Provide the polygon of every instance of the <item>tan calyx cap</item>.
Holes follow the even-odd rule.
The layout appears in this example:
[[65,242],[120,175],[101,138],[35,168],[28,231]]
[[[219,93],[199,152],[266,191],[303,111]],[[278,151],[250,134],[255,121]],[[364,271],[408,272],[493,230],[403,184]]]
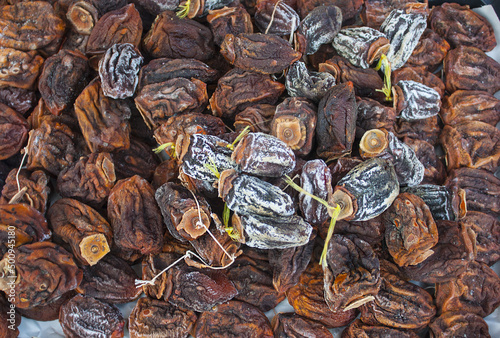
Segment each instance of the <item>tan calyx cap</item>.
[[78,33],[85,35],[90,35],[94,26],[98,20],[98,12],[96,8],[90,3],[86,1],[78,1],[70,6],[66,15],[68,20],[73,26]]
[[376,157],[382,153],[388,147],[389,143],[387,136],[387,132],[385,130],[377,129],[372,129],[365,132],[360,141],[360,146],[359,144],[361,158],[365,159],[375,157]]
[[[346,192],[338,188],[335,192],[328,197],[328,203],[333,206],[338,205],[340,206],[341,210],[337,220],[347,219],[354,215],[356,211],[354,205],[353,201],[353,197]],[[332,215],[329,210],[330,218]]]
[[[181,221],[176,227],[177,231],[185,238],[189,240],[193,240],[199,237],[205,233],[210,225],[210,219],[206,213],[202,208],[198,212],[198,208],[191,208],[183,215]],[[199,219],[201,214],[201,220]]]
[[287,144],[292,150],[296,150],[301,148],[305,144],[307,130],[305,126],[300,119],[294,116],[281,116],[276,118],[273,122],[272,129],[272,134]]
[[94,265],[111,250],[104,234],[99,233],[84,237],[79,245],[81,255],[90,265]]

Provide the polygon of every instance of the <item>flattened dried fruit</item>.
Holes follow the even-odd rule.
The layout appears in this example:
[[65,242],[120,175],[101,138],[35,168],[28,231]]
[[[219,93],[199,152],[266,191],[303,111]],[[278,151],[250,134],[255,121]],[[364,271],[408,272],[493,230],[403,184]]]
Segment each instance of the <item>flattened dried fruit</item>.
[[441,98],[439,94],[436,90],[418,82],[410,80],[402,80],[393,86],[394,103],[394,107],[396,110],[397,116],[404,120],[410,120],[410,121],[429,118],[438,114],[441,106]]
[[231,158],[238,166],[241,171],[245,173],[258,176],[275,177],[279,177],[288,174],[292,171],[296,164],[295,155],[290,147],[283,141],[279,138],[272,135],[261,133],[250,133],[239,141],[238,145],[234,149]]
[[196,79],[174,78],[159,83],[155,83],[142,87],[135,99],[135,103],[148,127],[152,129],[160,127],[162,123],[167,122],[169,118],[177,114],[190,113],[202,113],[206,108],[208,101],[208,96],[205,82]]
[[107,209],[110,222],[113,229],[114,241],[118,247],[129,250],[139,251],[142,254],[146,254],[158,252],[162,249],[164,229],[160,210],[154,198],[154,192],[152,186],[144,179],[136,175],[130,178],[119,180],[113,188],[109,196]]
[[466,216],[460,222],[464,223],[474,231],[476,235],[476,239],[477,255],[476,260],[485,263],[490,266],[496,263],[500,258],[500,222],[493,216],[483,213],[475,211],[468,211]]
[[310,224],[304,221],[303,218],[297,215],[285,216],[274,215],[269,217],[256,214],[238,215],[235,212],[232,217],[232,225],[242,237],[242,242],[251,247],[262,249],[282,249],[304,245],[309,241],[313,229]]
[[254,176],[239,174],[233,169],[223,171],[219,183],[219,195],[227,205],[229,209],[241,215],[257,215],[270,217],[283,216],[293,216],[295,209],[291,197],[276,186],[273,185]]
[[131,338],[162,337],[166,337],[187,338],[194,327],[197,317],[195,312],[188,310],[183,310],[168,303],[160,300],[151,299],[146,297],[139,300],[132,311],[128,320],[128,327]]
[[136,288],[135,281],[138,277],[133,268],[125,261],[111,254],[107,254],[93,266],[83,266],[83,279],[77,289],[78,292],[86,296],[92,297],[110,303],[123,303],[130,302],[139,297],[142,292],[142,288]]
[[44,62],[43,69],[39,79],[38,86],[41,95],[48,109],[55,115],[60,115],[64,112],[72,108],[74,102],[79,94],[87,84],[87,79],[90,73],[90,69],[87,58],[81,52],[63,49],[56,54],[50,57]]
[[184,186],[173,183],[166,183],[157,189],[155,193],[155,198],[160,208],[167,229],[173,237],[180,241],[191,241],[203,235],[210,226],[211,220],[210,215],[211,211],[209,206],[205,199],[200,196],[198,198],[186,188]]
[[500,100],[488,93],[483,91],[474,91],[456,90],[453,94],[444,97],[442,107],[440,112],[440,116],[444,123],[448,125],[453,125],[465,122],[478,121],[488,123],[495,126],[500,120]]
[[178,59],[161,58],[151,60],[148,64],[142,67],[140,71],[139,78],[138,91],[149,84],[160,83],[171,79],[180,77],[188,79],[194,78],[206,83],[212,82],[216,80],[219,74],[217,70],[213,69],[203,62],[192,58],[186,59]]
[[[300,186],[308,193],[326,201],[333,192],[330,170],[329,169],[324,161],[320,159],[307,161],[302,167],[302,171],[300,177]],[[327,207],[308,195],[301,193],[299,196],[299,207],[306,221],[316,225],[325,222],[330,216]]]
[[440,136],[440,142],[446,155],[446,164],[448,170],[456,169],[460,167],[479,168],[488,170],[494,172],[497,170],[500,159],[500,131],[492,125],[477,121],[471,121],[458,124],[452,126],[448,125],[444,127]]
[[436,308],[432,297],[426,290],[395,275],[382,271],[381,274],[381,286],[379,292],[375,297],[374,301],[364,304],[361,308],[361,315],[360,319],[366,324],[373,325],[381,325],[403,329],[419,330],[427,326],[436,314]]
[[65,124],[44,119],[39,127],[30,131],[28,143],[28,155],[27,168],[30,170],[42,169],[53,175],[57,175],[65,168],[71,165],[77,159],[80,154],[77,150],[76,139],[77,137],[70,127]]
[[217,87],[214,93],[210,99],[210,106],[213,114],[220,117],[227,118],[231,118],[239,112],[250,106],[257,104],[275,104],[285,89],[285,86],[279,82],[273,81],[269,75],[254,73],[234,68],[219,79]]
[[73,253],[80,263],[84,265],[94,265],[104,256],[110,251],[113,235],[112,230],[108,222],[95,210],[85,204],[73,199],[63,198],[56,201],[49,209],[47,215],[54,231],[62,240],[70,245]]
[[143,62],[143,58],[138,49],[129,43],[120,43],[112,46],[107,50],[103,57],[99,62],[99,74],[104,95],[116,99],[122,99],[133,96],[138,83],[138,74]]
[[11,108],[1,103],[0,104],[0,160],[6,159],[16,154],[24,145],[28,137],[29,125],[25,118]]
[[257,132],[270,133],[270,125],[272,120],[275,113],[276,107],[272,105],[268,104],[256,104],[246,108],[235,116],[235,120],[234,125],[236,132],[240,132],[248,126],[250,132]]
[[[79,284],[82,278],[82,272],[73,260],[73,256],[61,247],[51,242],[46,241],[23,245],[15,250],[15,273],[17,276],[15,287],[15,294],[13,304],[19,308],[28,308],[47,303],[58,298],[65,293],[75,289]],[[5,255],[1,264],[3,269],[9,256]],[[7,290],[5,287],[1,290]]]
[[373,129],[384,129],[390,132],[394,132],[394,127],[396,120],[396,114],[395,109],[383,105],[377,101],[369,98],[356,98],[357,107],[356,136],[360,139],[366,131]]
[[[9,173],[5,180],[5,184],[1,192],[0,204],[7,204],[15,196],[17,197],[13,200],[17,203],[23,203],[32,206],[43,214],[45,213],[48,201],[48,197],[51,189],[49,187],[49,178],[47,174],[41,170],[31,171],[24,169],[12,169]],[[20,196],[15,195],[19,193],[19,186],[26,191]]]
[[332,333],[324,326],[318,323],[300,316],[294,313],[279,313],[273,317],[272,323],[275,337],[298,337],[309,336],[317,338],[329,338],[333,337]]
[[382,24],[380,29],[387,37],[390,41],[390,48],[387,54],[392,69],[396,69],[400,68],[404,65],[411,55],[427,25],[427,17],[419,13],[405,12],[402,10],[393,10],[387,17]]
[[214,54],[214,49],[213,36],[209,28],[194,20],[186,19],[181,19],[177,17],[175,12],[167,10],[159,14],[156,18],[150,30],[145,36],[143,40],[143,47],[146,52],[154,58],[161,58],[165,57],[177,59],[184,58],[192,58],[203,61],[206,61],[212,58]]
[[107,198],[116,180],[115,168],[110,153],[93,153],[88,156],[82,157],[71,165],[59,173],[57,181],[57,189],[60,195],[64,197],[68,197],[76,199],[93,206],[97,207],[103,204]]
[[252,257],[251,250],[244,250],[249,254],[240,255],[228,269],[228,277],[233,283],[238,291],[235,299],[246,302],[253,305],[258,308],[263,312],[267,312],[274,308],[285,299],[284,292],[279,292],[275,290],[272,284],[272,272],[269,264],[267,260],[259,259],[259,257]]
[[36,51],[28,51],[26,52],[17,50],[12,48],[0,47],[0,86],[10,86],[23,89],[33,89],[36,80],[41,71],[44,60]]
[[435,319],[429,326],[431,336],[435,338],[467,337],[487,338],[491,338],[488,329],[487,323],[479,316],[475,314],[459,311],[448,311]]
[[355,237],[350,237],[334,234],[328,244],[328,249],[326,259],[323,265],[325,300],[329,307],[333,311],[345,311],[356,308],[367,302],[372,301],[379,291],[381,283],[380,276],[380,264],[378,259],[370,245],[366,242]]
[[105,303],[91,297],[77,295],[61,307],[59,317],[59,321],[63,329],[64,334],[69,338],[86,337],[90,338],[113,337],[119,338],[124,336],[125,321],[117,307]]
[[253,33],[253,28],[251,16],[247,11],[244,6],[236,6],[234,7],[226,7],[215,10],[211,10],[206,18],[211,28],[214,35],[214,42],[220,46],[224,40],[224,37],[228,34],[238,35],[240,33]]
[[439,77],[427,70],[422,66],[405,66],[396,70],[391,74],[392,82],[397,84],[400,80],[410,80],[421,83],[437,91],[441,98],[443,97],[445,92],[445,86],[443,82]]
[[443,66],[446,90],[451,93],[457,90],[478,90],[485,91],[492,95],[500,89],[500,64],[492,58],[479,49],[474,47],[459,46],[448,53],[443,62]]
[[50,3],[42,1],[34,1],[32,2],[19,2],[11,6],[2,6],[0,9],[0,26],[3,27],[0,37],[0,46],[4,47],[8,47],[24,51],[28,51],[37,49],[42,51],[49,55],[54,54],[58,49],[61,43],[66,26],[64,20],[57,15],[53,7]]
[[344,28],[336,35],[332,42],[333,46],[339,55],[347,59],[355,66],[363,68],[367,68],[375,61],[380,58],[382,54],[387,54],[390,46],[389,41],[385,34],[377,30],[367,27],[355,27],[353,28]]
[[443,160],[437,154],[433,145],[426,141],[413,138],[405,137],[402,141],[411,148],[415,153],[418,159],[423,165],[425,168],[424,173],[424,177],[421,184],[435,184],[439,185],[443,184],[446,177],[446,168]]
[[303,55],[299,52],[294,50],[290,43],[276,35],[239,33],[237,36],[230,34],[226,35],[221,45],[221,54],[234,66],[247,71],[252,71],[267,74],[279,73],[288,67]]
[[201,314],[195,326],[194,336],[200,338],[204,338],[222,336],[228,336],[251,338],[269,338],[273,337],[273,332],[269,321],[265,315],[255,307],[247,303],[233,300],[217,306],[215,311],[208,311]]
[[139,13],[133,3],[117,9],[113,9],[102,16],[93,28],[88,40],[86,50],[87,54],[98,55],[105,53],[107,49],[118,43],[129,43],[138,48],[141,39],[143,28],[142,21]]
[[19,113],[25,116],[27,112],[32,110],[32,109],[36,104],[36,96],[34,91],[9,86],[0,88],[0,102],[10,107]]
[[360,319],[356,319],[350,324],[346,327],[342,333],[341,338],[355,338],[362,337],[385,338],[415,338],[419,337],[417,334],[411,331],[401,330],[390,328],[385,326],[364,324]]
[[311,10],[301,22],[298,28],[299,40],[302,44],[301,38],[304,39],[305,46],[304,47],[306,56],[316,53],[319,49],[321,45],[332,42],[336,35],[337,35],[341,28],[343,18],[341,9],[339,7],[332,5],[328,5],[315,7],[312,11]]
[[300,18],[296,11],[290,5],[285,2],[267,1],[257,1],[254,17],[255,23],[261,33],[267,34],[284,35],[293,34],[298,27],[299,26]]
[[316,139],[318,146],[316,151],[319,156],[324,159],[334,159],[348,155],[351,153],[355,136],[357,111],[353,83],[347,82],[332,87],[326,94],[319,103],[318,110],[318,118],[316,130]]
[[448,42],[437,34],[433,29],[426,28],[421,36],[419,41],[412,53],[406,64],[410,66],[421,66],[430,71],[434,71],[439,66],[450,49],[450,46]]
[[449,42],[453,48],[460,46],[471,46],[476,47],[486,52],[491,51],[497,44],[492,26],[487,19],[475,12],[468,6],[464,6],[454,3],[443,3],[442,5],[433,7],[429,17],[429,22],[430,28]]
[[331,87],[335,85],[336,80],[330,73],[309,71],[303,61],[297,61],[290,66],[286,75],[286,88],[289,95],[295,97],[304,97],[315,102],[321,101],[321,99]]
[[469,265],[466,271],[453,280],[446,282],[436,284],[436,304],[440,313],[444,313],[448,311],[463,311],[476,314],[482,317],[490,315],[500,304],[500,277],[490,268],[484,263],[473,261]]
[[138,175],[147,180],[150,180],[158,163],[158,160],[151,148],[151,146],[137,138],[131,138],[130,148],[123,150],[112,152],[111,156],[113,160],[115,172],[118,179],[130,177]]

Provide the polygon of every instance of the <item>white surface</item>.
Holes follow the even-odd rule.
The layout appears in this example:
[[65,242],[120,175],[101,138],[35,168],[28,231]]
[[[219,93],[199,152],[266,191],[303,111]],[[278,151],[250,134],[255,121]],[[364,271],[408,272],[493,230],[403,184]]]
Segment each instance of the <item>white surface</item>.
[[[43,322],[39,322],[25,318],[23,318],[19,329],[20,333],[19,337],[24,338],[30,338],[34,337],[45,338],[51,338],[64,337],[61,326],[58,321]],[[474,10],[489,20],[492,24],[494,28],[495,34],[498,44],[495,49],[487,54],[498,62],[500,62],[500,22],[494,11],[492,6],[488,5]],[[492,314],[485,318],[489,326],[489,332],[492,338],[496,338],[500,337],[500,308],[497,308]],[[275,312],[292,312],[293,308],[285,300],[274,309],[265,314],[271,319]],[[135,303],[129,303],[118,306],[123,314],[124,318],[128,317],[133,308]],[[343,328],[331,329],[335,338],[340,337]],[[491,268],[500,276],[500,261]],[[495,95],[500,99],[500,91]],[[125,337],[129,337],[127,330]]]

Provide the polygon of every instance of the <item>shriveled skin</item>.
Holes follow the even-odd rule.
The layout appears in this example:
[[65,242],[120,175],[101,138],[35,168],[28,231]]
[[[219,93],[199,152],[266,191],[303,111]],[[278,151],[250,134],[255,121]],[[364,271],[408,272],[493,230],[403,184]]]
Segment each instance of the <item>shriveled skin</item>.
[[82,272],[78,267],[73,259],[73,256],[61,247],[51,242],[38,242],[31,244],[26,244],[16,249],[16,270],[19,279],[16,288],[14,303],[18,308],[27,308],[47,303],[58,298],[65,293],[75,289],[81,281],[82,277]]
[[109,303],[125,303],[133,301],[142,294],[142,288],[135,287],[135,281],[138,277],[134,270],[129,266],[127,262],[111,254],[107,254],[93,266],[85,266],[83,269],[83,278],[78,288],[78,292],[84,295],[96,298]]
[[445,86],[443,82],[439,77],[432,73],[426,70],[425,66],[407,66],[407,65],[394,71],[391,76],[393,83],[397,83],[401,80],[410,80],[421,83],[435,90],[439,93],[440,97],[443,97],[445,92]]
[[59,317],[59,321],[63,329],[64,334],[69,338],[87,337],[91,338],[114,337],[119,338],[124,336],[125,321],[117,307],[100,301],[91,297],[77,295],[61,307]]
[[107,96],[116,99],[122,99],[133,96],[139,81],[138,74],[143,62],[143,58],[138,49],[128,42],[114,45],[108,49],[99,63],[99,75],[101,79],[103,92]]
[[[82,252],[81,242],[87,237],[98,235],[102,235],[103,239],[106,243],[108,252],[112,243],[113,235],[111,227],[104,217],[99,214],[96,210],[83,203],[71,198],[62,198],[53,203],[47,212],[47,216],[55,233],[65,242],[70,244],[73,253],[80,263],[84,265],[95,264],[95,262],[87,260],[87,252]],[[95,249],[101,248],[101,250],[106,251],[100,244]]]
[[478,168],[484,169],[493,172],[497,170],[500,159],[500,131],[495,127],[487,123],[476,121],[459,123],[453,126],[446,125],[443,129],[440,138],[440,142],[446,154],[446,162],[448,170],[457,169],[461,167]]
[[259,310],[253,306],[244,302],[233,300],[217,306],[214,311],[203,312],[200,316],[195,326],[194,336],[198,338],[218,338],[229,337],[256,338],[270,338],[274,336],[270,323],[266,316]]
[[493,96],[493,95],[483,91],[456,90],[453,94],[444,97],[442,108],[440,112],[440,116],[444,123],[448,125],[453,125],[465,122],[478,121],[487,123],[495,126],[500,120],[500,100]]
[[[347,235],[351,234],[369,243],[373,247],[375,247],[383,241],[385,232],[385,225],[382,219],[382,215],[381,215],[366,221],[347,221],[341,220],[336,222],[335,229],[335,233]],[[328,230],[331,221],[328,219],[320,226],[319,233],[320,237],[326,238]]]
[[181,309],[161,300],[150,299],[146,297],[139,300],[132,311],[128,320],[128,327],[131,338],[149,338],[160,337],[187,338],[194,327],[198,315],[193,311]]
[[3,6],[0,10],[0,27],[3,27],[0,37],[0,46],[5,47],[13,48],[18,50],[27,51],[38,49],[43,51],[49,55],[56,53],[62,41],[66,26],[65,21],[56,14],[52,5],[48,2],[36,1],[31,2],[20,2],[11,6]]
[[336,81],[335,77],[331,74],[327,72],[317,72],[308,70],[304,62],[300,61],[295,61],[288,69],[286,76],[286,83],[285,83],[288,94],[293,97],[304,97],[314,102],[319,102],[322,98],[331,87],[335,85]]
[[269,177],[280,177],[290,173],[295,166],[296,160],[295,154],[287,144],[279,138],[275,136],[263,133],[250,133],[242,139],[234,149],[231,159],[235,161],[241,171],[247,174]]
[[468,6],[463,6],[453,3],[444,3],[440,6],[434,6],[429,16],[429,27],[448,41],[453,48],[460,46],[471,46],[476,47],[486,52],[491,51],[497,44],[492,26],[486,18],[476,13]]
[[221,78],[219,79],[217,87],[214,93],[210,99],[210,107],[214,115],[225,118],[231,118],[239,112],[250,106],[257,104],[275,104],[285,89],[285,86],[279,82],[272,80],[270,76],[253,72],[248,72],[238,68],[234,68],[228,72]]
[[404,280],[397,276],[384,271],[381,271],[381,278],[382,281],[380,289],[373,302],[365,304],[360,308],[361,312],[361,319],[365,324],[374,325],[381,325],[401,329],[419,330],[427,326],[434,317],[436,313],[436,309],[433,298],[426,290],[416,285]]
[[228,277],[233,283],[238,291],[235,299],[249,303],[260,309],[261,312],[266,312],[276,307],[279,303],[285,299],[285,292],[279,292],[274,289],[273,284],[271,267],[268,261],[254,258],[244,254],[238,257],[234,263],[228,269]]
[[433,29],[426,28],[421,36],[419,41],[412,53],[406,64],[408,66],[421,66],[430,71],[434,71],[439,66],[450,49],[449,43],[435,32]]
[[401,80],[397,82],[393,88],[394,100],[394,107],[396,110],[397,116],[404,120],[408,120],[410,121],[430,118],[438,114],[441,106],[441,98],[439,93],[434,89],[429,87],[424,84],[410,80]]
[[380,265],[378,259],[370,245],[364,241],[352,236],[348,237],[342,235],[334,234],[329,243],[326,259],[326,263],[323,264],[324,278],[325,300],[332,311],[343,311],[350,308],[350,306],[359,307],[362,303],[356,306],[357,303],[372,299],[378,293],[381,284],[380,275]]
[[385,103],[385,95],[377,90],[383,87],[383,81],[378,72],[371,68],[364,69],[352,65],[346,58],[336,55],[329,59],[321,61],[318,66],[319,72],[327,72],[333,74],[337,83],[344,83],[350,81],[352,82],[354,86],[355,94],[360,97],[374,99],[382,103]]
[[235,116],[235,120],[234,125],[236,132],[240,132],[248,126],[251,132],[258,132],[269,133],[271,132],[270,125],[274,116],[276,108],[274,105],[266,104],[256,104],[256,105],[247,107],[242,111]]
[[111,192],[108,199],[108,218],[113,229],[114,239],[116,245],[124,249],[138,251],[143,254],[155,253],[160,252],[163,244],[164,227],[160,210],[154,198],[154,192],[152,186],[144,179],[136,175],[133,177],[121,180],[116,183]]
[[500,89],[500,64],[492,58],[488,56],[482,51],[476,47],[459,46],[448,53],[443,62],[443,68],[445,76],[445,82],[446,90],[451,93],[457,90],[478,90],[485,91],[492,95]]
[[425,260],[419,264],[400,268],[401,275],[404,279],[419,281],[427,283],[435,283],[446,282],[454,279],[466,270],[469,263],[475,259],[475,234],[468,227],[460,225],[454,221],[437,221],[439,242],[431,250],[435,252]]
[[254,17],[255,23],[261,33],[267,34],[284,35],[293,34],[299,26],[300,18],[296,11],[288,4],[284,2],[276,3],[263,1],[256,4]]
[[5,184],[3,187],[0,198],[0,204],[7,204],[19,191],[17,180],[18,180],[22,190],[26,187],[27,191],[17,202],[31,205],[43,214],[45,213],[47,207],[48,199],[51,190],[49,186],[49,176],[41,170],[36,170],[32,172],[23,168],[19,171],[16,169],[12,169],[5,180]]
[[314,245],[314,238],[316,237],[313,233],[309,242],[304,245],[291,248],[270,250],[268,252],[269,262],[273,271],[273,287],[280,293],[286,292],[290,288],[298,283],[300,277],[307,267],[312,257],[312,253]]
[[500,216],[500,180],[492,172],[482,169],[461,168],[450,171],[448,176],[445,182],[445,186],[452,189],[455,187],[465,190],[466,201],[468,210],[478,211],[490,214],[496,217]]
[[342,23],[342,12],[340,8],[334,5],[328,6],[319,6],[310,11],[304,19],[300,23],[298,31],[302,35],[305,42],[305,54],[308,55],[313,54],[318,51],[321,45],[329,43],[333,40],[340,30]]
[[159,127],[174,115],[185,113],[200,113],[204,111],[208,102],[208,96],[205,82],[196,79],[174,78],[163,82],[150,84],[143,87],[135,98],[135,102],[144,120],[150,129],[155,129]]
[[466,212],[466,206],[463,199],[458,195],[458,191],[449,189],[445,186],[430,184],[424,184],[413,187],[406,187],[402,189],[402,192],[413,194],[421,198],[429,208],[432,214],[433,220],[446,220],[455,221],[461,218]]
[[42,66],[45,60],[35,51],[20,51],[12,48],[4,47],[0,49],[0,86],[12,86],[24,89],[34,89],[35,83],[38,76],[42,70]]
[[465,337],[490,338],[490,336],[487,323],[479,316],[475,314],[462,311],[448,311],[438,317],[429,325],[431,337],[442,338]]
[[467,270],[455,279],[447,282],[436,284],[436,303],[439,313],[444,313],[447,311],[465,311],[470,313],[474,313],[482,317],[490,315],[500,304],[500,277],[490,268],[484,263],[475,261],[470,263]]
[[111,155],[105,152],[100,153],[94,153],[88,156],[82,157],[69,167],[65,169],[58,175],[57,184],[57,189],[61,196],[66,197],[74,198],[95,207],[102,205],[110,194],[111,189],[114,185],[116,180],[116,175],[114,166]]
[[401,330],[379,325],[371,325],[363,323],[360,319],[356,319],[350,324],[346,327],[342,333],[341,338],[415,338],[419,337],[417,334],[411,331]]
[[110,47],[118,43],[129,43],[138,48],[141,39],[143,28],[142,21],[139,13],[133,4],[129,4],[117,9],[109,11],[101,17],[92,30],[87,43],[86,53],[91,55],[102,54]]
[[201,61],[192,58],[182,59],[159,58],[152,60],[146,65],[141,68],[139,76],[138,92],[143,87],[151,84],[164,82],[171,79],[180,77],[188,79],[194,78],[206,83],[213,82],[218,78],[219,72]]
[[364,24],[375,29],[379,29],[382,24],[391,11],[395,9],[404,9],[408,3],[419,3],[415,0],[406,1],[408,0],[365,0],[361,15]]
[[191,268],[184,264],[179,267],[174,268],[172,275],[172,292],[168,299],[169,303],[180,308],[198,312],[211,311],[214,307],[229,301],[237,295],[238,291],[227,275],[219,270]]
[[155,155],[150,145],[139,138],[132,137],[130,141],[130,147],[124,150],[116,151],[111,154],[117,179],[121,179],[138,175],[147,180],[150,180],[158,163],[158,159]]
[[[324,200],[327,200],[329,195],[333,193],[330,170],[329,169],[324,161],[320,159],[308,161],[304,164],[300,178],[301,182],[301,187],[307,192]],[[298,196],[300,202],[299,206],[306,221],[312,224],[320,224],[327,220],[329,216],[326,206],[320,203],[307,195],[302,193]]]
[[406,137],[418,139],[426,141],[432,145],[436,145],[440,132],[441,134],[441,128],[439,124],[439,118],[436,114],[435,116],[423,119],[417,120],[407,121],[399,118],[396,119],[395,128],[395,134],[398,138],[402,138]]
[[271,74],[283,71],[303,55],[299,52],[294,50],[290,43],[276,35],[260,34],[252,34],[242,33],[235,36],[231,34],[226,35],[221,45],[221,54],[234,66],[247,71],[252,71],[264,74]]
[[279,313],[273,317],[272,323],[275,336],[282,337],[297,338],[304,337],[327,338],[332,338],[333,336],[331,332],[323,325],[300,316],[294,313]]
[[347,82],[332,87],[326,94],[319,103],[318,108],[318,118],[316,132],[316,140],[318,144],[317,151],[318,156],[325,159],[334,159],[348,155],[351,153],[355,136],[357,111],[353,82]]
[[379,129],[383,128],[389,132],[394,132],[394,125],[396,121],[396,113],[394,108],[385,106],[375,100],[368,98],[356,98],[357,109],[356,130],[356,136],[360,139],[366,130],[375,129]]
[[29,90],[11,86],[7,86],[0,89],[0,102],[10,107],[16,111],[24,116],[27,112],[32,110],[36,104],[37,99],[34,91]]
[[235,7],[224,7],[220,9],[211,10],[209,15],[206,17],[214,35],[214,42],[220,46],[224,40],[225,36],[228,34],[238,35],[240,33],[253,33],[253,26],[251,16],[243,6],[239,6]]
[[24,117],[9,107],[1,103],[0,104],[0,160],[8,159],[10,157],[16,154],[24,145],[28,137],[29,127],[28,123]]
[[485,263],[490,266],[496,263],[500,258],[500,222],[495,217],[481,212],[473,211],[468,211],[465,217],[459,222],[467,224],[465,226],[470,226],[476,235],[477,256],[476,260]]
[[73,290],[65,293],[60,297],[45,304],[24,309],[22,308],[17,309],[17,310],[21,316],[38,321],[49,321],[58,320],[61,306],[72,298],[77,294],[75,290]]
[[48,109],[55,115],[59,115],[71,108],[78,95],[87,84],[90,71],[87,57],[80,51],[62,50],[56,54],[50,57],[44,62],[43,69],[38,83],[38,87]]
[[413,138],[404,137],[403,142],[407,145],[414,151],[417,158],[422,164],[424,167],[424,176],[422,182],[419,184],[435,184],[439,185],[443,184],[447,174],[445,165],[441,158],[437,155],[433,145],[432,145],[426,141]]
[[178,59],[183,58],[191,58],[203,61],[210,60],[214,54],[214,50],[213,35],[209,28],[194,20],[187,20],[178,18],[175,12],[167,10],[157,16],[150,30],[145,36],[143,42],[143,47],[146,52],[154,58],[161,58],[165,57]]
[[294,309],[297,314],[312,320],[319,322],[329,328],[345,326],[353,320],[357,315],[357,311],[353,309],[345,311],[332,311],[325,301],[323,270],[316,260],[311,262],[300,276],[298,284],[292,287],[286,292],[287,298],[290,304]]
[[53,122],[45,118],[37,129],[31,129],[28,144],[28,153],[27,168],[30,170],[42,169],[51,174],[56,175],[77,160],[80,154],[75,143],[76,134],[65,123]]
[[130,146],[130,126],[128,121],[131,115],[131,111],[128,105],[123,101],[115,100],[104,95],[102,88],[101,81],[97,77],[84,89],[77,98],[74,106],[76,115],[83,135],[89,148],[92,152],[105,151],[111,152],[117,150],[128,149]]

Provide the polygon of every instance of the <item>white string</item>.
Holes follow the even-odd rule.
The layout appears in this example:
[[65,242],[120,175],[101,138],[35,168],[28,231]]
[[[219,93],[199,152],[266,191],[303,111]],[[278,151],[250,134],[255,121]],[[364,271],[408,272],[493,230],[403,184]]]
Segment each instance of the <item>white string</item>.
[[268,32],[270,28],[271,27],[274,20],[275,13],[278,5],[281,1],[282,0],[278,0],[275,5],[273,9],[273,10],[270,21],[266,29],[264,34],[268,34]]
[[21,190],[19,179],[19,174],[21,169],[23,165],[28,152],[27,146],[23,148],[24,154],[23,156],[19,167],[16,174],[16,181],[18,188],[18,192],[22,191]]
[[186,253],[181,257],[167,267],[157,274],[150,280],[140,280],[136,279],[135,284],[136,288],[142,287],[146,285],[154,285],[157,278],[158,278],[164,273],[177,264],[182,260],[191,259],[191,255],[197,258],[202,262],[205,267],[215,270],[225,269],[231,265],[235,262],[235,258],[226,251],[225,249],[215,237],[201,220],[202,219],[201,215],[200,206],[198,201],[195,195],[192,191],[188,189],[193,196],[197,205],[198,215],[198,220],[196,224],[198,226],[200,225],[204,227],[208,233],[222,250],[231,260],[228,264],[220,267],[215,267],[211,266],[201,257],[197,254],[190,250],[186,251]]

